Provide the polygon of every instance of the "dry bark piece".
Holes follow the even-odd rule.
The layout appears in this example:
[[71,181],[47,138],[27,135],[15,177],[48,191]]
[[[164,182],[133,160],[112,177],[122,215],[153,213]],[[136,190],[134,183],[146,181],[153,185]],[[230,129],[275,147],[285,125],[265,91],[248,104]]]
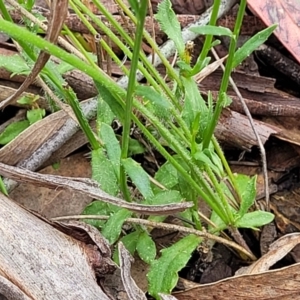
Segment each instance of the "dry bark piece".
[[56,136],[58,131],[63,127],[65,123],[68,119],[68,117],[64,111],[59,111],[48,116],[40,121],[35,123],[23,132],[15,139],[4,147],[0,149],[0,161],[7,164],[11,165],[15,165],[31,156],[34,152],[53,137]]
[[268,271],[264,273],[251,275],[244,275],[232,277],[215,283],[206,284],[181,292],[176,292],[172,294],[179,300],[198,300],[201,294],[201,300],[221,299],[224,300],[238,300],[253,299],[267,300],[276,299],[285,300],[298,299],[299,295],[299,283],[300,263],[288,267],[276,270]]
[[[252,146],[257,145],[257,141],[249,122],[248,118],[236,112],[228,110],[223,110],[223,111],[218,124],[216,128],[215,134],[218,139],[227,144],[244,149],[250,151]],[[261,138],[264,144],[272,134],[278,133],[277,127],[266,124],[260,121],[253,121]]]
[[246,270],[243,274],[256,274],[261,273],[266,271],[277,262],[289,253],[294,247],[300,243],[300,233],[291,233],[293,234],[288,234],[280,238],[270,245],[268,253],[267,253],[258,260],[251,265]]
[[277,70],[292,80],[299,85],[300,85],[300,68],[299,64],[288,58],[282,54],[274,48],[263,44],[255,51],[256,55],[266,64]]
[[[88,256],[91,253],[87,249],[87,245],[68,236],[60,232],[23,209],[8,198],[0,193],[0,220],[1,224],[0,247],[0,272],[10,283],[18,287],[23,293],[23,297],[13,299],[72,299],[109,299],[97,284],[94,272]],[[9,298],[9,294],[1,280],[0,289],[0,293]]]

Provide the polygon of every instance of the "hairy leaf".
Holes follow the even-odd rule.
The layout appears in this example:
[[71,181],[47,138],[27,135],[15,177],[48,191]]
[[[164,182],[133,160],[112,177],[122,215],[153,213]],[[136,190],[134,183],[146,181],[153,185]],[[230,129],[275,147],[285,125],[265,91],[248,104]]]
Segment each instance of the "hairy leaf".
[[247,57],[256,49],[266,41],[276,28],[278,24],[275,24],[259,32],[247,41],[242,47],[237,50],[234,56],[232,68],[235,68]]
[[95,150],[92,151],[92,178],[98,182],[100,186],[101,189],[111,195],[117,195],[119,188],[117,182],[117,177],[114,171],[114,169],[112,163],[106,156],[104,153],[102,148]]
[[[165,188],[170,189],[174,187],[174,186],[178,184],[178,176],[177,171],[173,165],[172,165],[168,162],[167,162],[163,165],[162,165],[156,173],[155,175],[155,179],[165,187]],[[153,189],[155,193],[157,193],[161,191],[161,188],[158,187],[153,185]]]
[[235,226],[241,228],[248,228],[255,229],[258,227],[260,227],[269,223],[273,221],[274,217],[275,216],[271,213],[263,211],[253,211],[255,212],[246,213],[243,217],[239,219],[235,222]]
[[[146,203],[156,205],[174,203],[178,203],[182,201],[183,199],[179,191],[173,190],[169,190],[165,191],[161,191],[161,192],[156,194],[155,196],[149,199]],[[161,222],[167,217],[165,216],[149,216],[148,220],[149,220],[157,222]]]
[[170,111],[171,105],[169,101],[161,94],[156,91],[152,88],[148,86],[137,86],[136,89],[136,95],[141,96],[146,99],[149,100],[152,105],[155,115],[160,118],[165,119],[169,118]]
[[101,232],[105,238],[109,241],[110,244],[113,244],[118,238],[121,232],[123,224],[126,219],[131,216],[132,212],[129,211],[125,209],[121,209],[110,217],[103,227]]
[[170,247],[166,249],[161,250],[162,255],[159,259],[155,260],[151,263],[150,270],[148,274],[149,289],[149,293],[157,299],[159,299],[158,293],[165,293],[170,294],[172,290],[175,286],[178,280],[178,273],[186,264],[190,258],[191,254],[195,249],[202,239],[194,235],[190,235],[185,237]]
[[0,55],[0,63],[1,67],[13,73],[14,74],[19,74],[17,75],[24,74],[28,74],[30,70],[26,63],[19,55],[16,54],[11,56],[7,55]]
[[232,37],[233,34],[231,30],[225,27],[219,26],[206,25],[204,26],[191,27],[189,30],[195,33],[204,35],[209,34],[207,35],[222,36],[227,36]]
[[101,97],[109,106],[111,110],[118,119],[122,122],[124,119],[124,108],[118,102],[115,97],[115,96],[112,92],[112,90],[110,90],[105,86],[101,83],[95,80],[94,79],[94,83]]
[[155,16],[156,20],[159,22],[161,28],[173,42],[174,42],[180,57],[181,58],[183,58],[184,52],[185,47],[181,32],[181,28],[177,18],[173,10],[172,9],[172,4],[170,0],[164,0],[158,4],[158,12]]
[[144,197],[146,200],[154,196],[153,192],[151,188],[149,177],[149,176],[140,165],[132,159],[130,158],[126,158],[128,159],[122,159],[122,163],[124,167],[126,172],[129,176],[140,192]]
[[254,203],[256,195],[256,182],[257,176],[250,177],[245,175],[239,174],[235,176],[235,180],[236,184],[241,196],[242,200],[240,206],[240,208],[238,214],[242,217],[249,209]]
[[136,249],[139,255],[142,260],[149,264],[155,259],[156,255],[156,246],[154,242],[150,236],[144,230],[139,236],[137,243]]
[[116,176],[119,180],[120,176],[120,164],[121,150],[119,142],[117,139],[113,130],[108,124],[102,123],[100,126],[100,137],[101,139],[104,143],[105,148],[107,152],[107,155],[109,159]]
[[193,78],[186,78],[182,77],[183,84],[185,89],[185,93],[184,106],[182,113],[182,117],[185,121],[189,128],[190,127],[191,127],[195,118],[198,113],[200,113],[200,124],[199,133],[201,136],[201,133],[205,127],[205,126],[207,122],[207,117],[208,109],[204,100],[199,92],[198,86],[197,85]]

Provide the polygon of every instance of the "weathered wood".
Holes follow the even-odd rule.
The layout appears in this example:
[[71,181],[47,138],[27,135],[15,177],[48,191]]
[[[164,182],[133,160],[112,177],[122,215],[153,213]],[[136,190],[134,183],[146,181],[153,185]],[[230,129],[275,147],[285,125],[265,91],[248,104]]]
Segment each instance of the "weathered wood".
[[[0,280],[0,293],[9,299],[19,300],[20,299],[91,299],[109,299],[97,284],[94,272],[89,262],[87,250],[85,244],[66,235],[37,218],[0,193],[0,272],[4,280]],[[11,298],[9,294],[9,290],[5,284],[5,279],[20,291],[20,298]]]

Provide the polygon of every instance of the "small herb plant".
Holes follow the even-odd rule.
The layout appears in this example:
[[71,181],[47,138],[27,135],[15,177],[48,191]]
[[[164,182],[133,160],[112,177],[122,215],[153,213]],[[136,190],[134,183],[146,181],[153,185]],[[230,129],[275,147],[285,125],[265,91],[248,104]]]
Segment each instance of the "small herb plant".
[[[121,26],[98,0],[93,0],[93,4],[108,20],[121,37],[118,37],[105,25],[79,0],[70,0],[70,5],[88,28],[94,37],[98,34],[89,21],[90,20],[103,30],[131,61],[130,69],[126,68],[104,40],[100,39],[101,46],[123,71],[128,77],[128,85],[126,90],[104,73],[90,57],[88,53],[77,43],[82,55],[86,58],[85,62],[76,56],[13,24],[11,19],[3,3],[0,7],[5,20],[0,20],[0,29],[20,43],[26,56],[33,58],[35,49],[45,50],[65,63],[86,73],[93,79],[98,90],[97,131],[93,133],[81,110],[78,100],[71,88],[66,86],[60,74],[55,72],[51,61],[47,64],[42,73],[47,83],[59,97],[64,99],[72,107],[81,127],[87,136],[92,149],[91,159],[93,179],[97,181],[101,189],[112,195],[121,195],[127,201],[149,204],[166,204],[184,201],[193,201],[193,207],[179,214],[187,226],[193,225],[195,229],[202,230],[202,220],[199,214],[199,199],[204,200],[212,210],[208,231],[217,235],[225,229],[237,234],[239,228],[257,228],[272,221],[273,215],[267,212],[252,210],[256,194],[256,176],[252,177],[232,173],[220,146],[213,134],[222,109],[230,104],[230,98],[226,95],[230,73],[236,67],[257,47],[265,41],[276,27],[269,27],[256,35],[236,51],[236,45],[246,4],[245,0],[241,1],[234,31],[224,28],[215,26],[221,0],[215,0],[209,25],[189,29],[206,36],[202,50],[194,66],[191,65],[190,43],[184,43],[176,16],[172,10],[170,0],[164,0],[159,4],[156,19],[169,38],[174,41],[178,54],[176,67],[171,66],[161,54],[155,43],[144,30],[144,21],[146,16],[148,0],[130,0],[132,12],[121,1],[117,0],[121,9],[127,14],[136,25],[135,39],[127,34]],[[191,254],[202,241],[200,237],[193,235],[187,235],[170,247],[162,250],[161,255],[157,255],[156,246],[150,235],[152,229],[141,225],[134,225],[131,231],[125,235],[121,234],[124,221],[130,217],[141,217],[127,210],[99,201],[92,202],[85,210],[83,214],[108,216],[108,221],[92,220],[87,221],[98,228],[111,244],[121,241],[132,254],[136,253],[150,265],[149,279],[149,293],[158,300],[160,293],[170,293],[177,281],[179,270],[185,266]],[[206,101],[202,98],[194,76],[205,69],[210,63],[209,51],[216,43],[212,36],[227,35],[231,41],[225,69],[217,99],[213,99],[209,92]],[[147,142],[163,156],[166,162],[158,169],[153,179],[130,155],[134,146],[140,153],[144,147],[130,138],[130,129],[134,123]],[[167,84],[141,50],[143,36],[162,60],[171,83]],[[122,137],[117,136],[110,124],[116,119],[122,123]],[[147,79],[148,85],[139,84],[136,79],[137,69]],[[163,222],[166,216],[143,216],[152,221]],[[76,42],[76,36],[65,28],[65,32]],[[25,1],[31,9],[32,1]],[[114,258],[118,262],[118,255],[115,251]],[[132,188],[139,192],[133,194]]]

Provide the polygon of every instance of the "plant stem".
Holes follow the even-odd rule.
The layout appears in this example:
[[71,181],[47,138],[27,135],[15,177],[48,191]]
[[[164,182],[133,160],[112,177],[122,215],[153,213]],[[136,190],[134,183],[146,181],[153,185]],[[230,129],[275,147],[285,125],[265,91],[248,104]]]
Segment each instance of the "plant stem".
[[239,34],[240,29],[242,25],[242,22],[247,2],[246,0],[241,0],[236,20],[233,36],[230,43],[229,50],[229,55],[227,59],[225,70],[223,75],[221,85],[215,110],[211,121],[208,125],[205,131],[203,143],[203,147],[204,149],[208,147],[212,137],[214,131],[218,121],[223,108],[224,102],[226,101],[225,96],[226,98],[226,92],[228,87],[229,79],[232,69],[232,65],[235,52],[236,45]]
[[[213,36],[211,35],[206,35],[205,41],[200,55],[200,61],[204,61],[205,57],[206,58],[211,46]],[[215,0],[213,6],[212,12],[210,20],[209,25],[215,25],[218,17],[218,13],[221,2],[220,0]]]
[[[126,98],[125,113],[125,120],[123,125],[122,142],[121,156],[121,160],[127,158],[128,154],[128,150],[130,135],[131,121],[133,102],[133,96],[136,84],[136,73],[138,66],[139,59],[140,49],[142,42],[143,34],[143,30],[147,9],[148,0],[141,0],[140,5],[139,3],[138,21],[136,30],[136,34],[131,64],[131,67],[129,75],[129,82],[127,90]],[[120,181],[121,187],[123,194],[128,196],[128,191],[126,175],[124,168],[121,163],[120,176]]]

